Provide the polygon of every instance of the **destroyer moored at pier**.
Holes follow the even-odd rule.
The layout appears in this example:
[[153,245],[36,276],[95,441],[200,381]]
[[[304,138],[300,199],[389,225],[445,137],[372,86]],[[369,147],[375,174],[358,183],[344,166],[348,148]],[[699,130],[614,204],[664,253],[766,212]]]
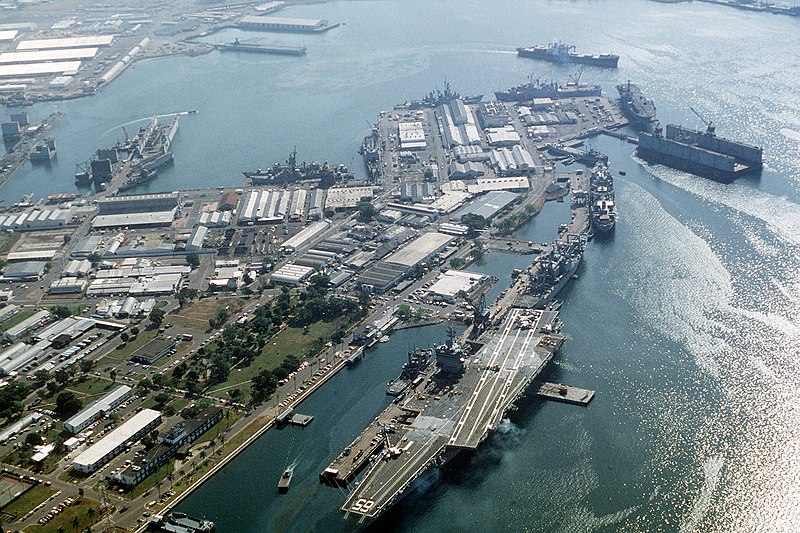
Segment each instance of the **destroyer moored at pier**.
[[619,56],[612,54],[578,54],[576,51],[576,46],[557,41],[546,45],[537,45],[533,47],[523,47],[517,48],[517,56],[547,61],[560,64],[567,63],[576,63],[605,68],[617,68]]

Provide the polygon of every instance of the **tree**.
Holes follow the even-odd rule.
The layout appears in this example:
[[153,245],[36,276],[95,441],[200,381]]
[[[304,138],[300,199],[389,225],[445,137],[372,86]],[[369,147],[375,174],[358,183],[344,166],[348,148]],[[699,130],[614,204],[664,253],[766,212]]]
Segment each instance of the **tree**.
[[485,253],[485,246],[484,242],[479,239],[475,239],[473,243],[473,249],[472,254],[474,259],[477,260],[481,259]]
[[187,287],[183,287],[178,294],[178,298],[179,306],[183,306],[190,301],[197,297],[197,290],[192,288]]
[[86,358],[79,360],[79,366],[82,372],[87,373],[92,370],[95,364],[95,361]]
[[140,329],[136,326],[134,326],[130,328],[130,334],[132,337],[136,337],[140,333]]
[[93,507],[89,507],[87,510],[86,515],[87,513],[87,518],[89,519],[90,523],[93,523],[96,515],[96,511]]
[[112,384],[115,384],[117,375],[117,373],[115,369],[112,369],[109,374],[112,380]]
[[159,307],[154,307],[151,311],[149,315],[149,320],[153,325],[158,326],[162,323],[165,316],[165,312]]
[[63,386],[67,384],[70,380],[70,376],[68,372],[64,369],[58,369],[54,374],[55,379],[59,384]]
[[120,334],[120,338],[123,342],[127,343],[128,342],[130,338],[128,333],[124,331]]
[[51,312],[56,318],[61,319],[67,318],[73,314],[72,310],[67,306],[59,305],[55,305],[50,310]]
[[91,262],[92,266],[95,266],[102,261],[102,257],[98,252],[97,254],[96,252],[91,254],[86,258]]
[[358,202],[356,206],[358,211],[358,219],[363,222],[368,222],[372,220],[376,214],[376,210],[374,206],[371,202],[366,201]]
[[461,216],[461,223],[468,227],[467,238],[475,238],[480,230],[484,229],[487,223],[486,219],[481,215],[470,213]]
[[71,391],[62,391],[56,398],[56,404],[54,410],[59,417],[63,419],[68,419],[80,410],[82,406],[81,400]]
[[186,261],[189,266],[193,269],[197,268],[200,264],[200,259],[199,254],[195,253],[196,252],[191,252],[186,255]]
[[458,257],[454,257],[456,258],[451,259],[449,265],[450,263],[451,268],[458,270],[459,269],[463,268],[466,263],[465,259]]
[[274,374],[269,370],[263,370],[253,378],[251,385],[252,395],[254,403],[259,403],[264,400],[277,389],[277,381]]
[[169,403],[171,399],[171,397],[168,393],[164,392],[161,392],[154,397],[154,402],[155,400],[157,407],[162,407]]
[[40,369],[33,373],[33,379],[34,383],[40,386],[47,382],[49,378],[49,371]]
[[27,434],[25,438],[25,442],[31,447],[38,446],[43,444],[43,440],[41,436],[37,433],[32,431]]
[[74,530],[77,531],[79,527],[80,521],[77,515],[73,516],[70,523]]

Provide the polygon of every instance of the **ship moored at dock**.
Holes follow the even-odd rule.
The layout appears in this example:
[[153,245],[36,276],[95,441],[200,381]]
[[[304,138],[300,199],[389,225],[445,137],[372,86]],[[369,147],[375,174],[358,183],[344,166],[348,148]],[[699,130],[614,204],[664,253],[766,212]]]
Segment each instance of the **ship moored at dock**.
[[606,165],[602,163],[598,163],[594,168],[589,181],[589,203],[590,217],[592,228],[606,234],[615,227],[616,214],[615,198],[613,178]]
[[274,44],[241,43],[237,37],[232,43],[219,43],[214,45],[214,48],[221,51],[246,52],[255,53],[285,55],[300,56],[307,54],[307,48],[304,46],[298,46]]
[[620,108],[623,114],[631,121],[631,125],[640,128],[644,128],[648,126],[656,120],[656,108],[654,102],[643,95],[640,89],[637,85],[633,84],[629,81],[625,84],[619,84],[616,88],[620,95]]

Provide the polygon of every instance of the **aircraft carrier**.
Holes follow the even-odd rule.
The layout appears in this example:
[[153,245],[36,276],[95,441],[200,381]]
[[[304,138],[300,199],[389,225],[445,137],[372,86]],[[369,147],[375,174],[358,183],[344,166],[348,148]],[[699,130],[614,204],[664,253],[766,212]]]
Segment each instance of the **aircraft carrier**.
[[401,498],[416,479],[431,467],[442,465],[462,450],[474,450],[497,426],[516,400],[523,394],[563,343],[564,337],[557,333],[560,325],[556,308],[539,310],[514,308],[508,312],[498,328],[487,332],[489,338],[484,346],[472,356],[450,335],[447,343],[435,347],[436,365],[421,375],[423,379],[382,413],[321,475],[321,481],[336,485],[345,484],[354,478],[358,470],[369,465],[365,474],[349,495],[341,508],[344,513],[362,522],[374,520]]

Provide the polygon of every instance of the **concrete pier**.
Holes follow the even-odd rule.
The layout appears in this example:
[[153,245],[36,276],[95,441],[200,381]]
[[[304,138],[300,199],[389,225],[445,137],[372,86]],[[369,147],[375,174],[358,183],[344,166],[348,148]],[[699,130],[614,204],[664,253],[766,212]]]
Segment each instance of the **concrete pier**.
[[594,397],[595,391],[559,384],[548,382],[534,382],[533,389],[536,395],[544,399],[585,406],[589,404]]

